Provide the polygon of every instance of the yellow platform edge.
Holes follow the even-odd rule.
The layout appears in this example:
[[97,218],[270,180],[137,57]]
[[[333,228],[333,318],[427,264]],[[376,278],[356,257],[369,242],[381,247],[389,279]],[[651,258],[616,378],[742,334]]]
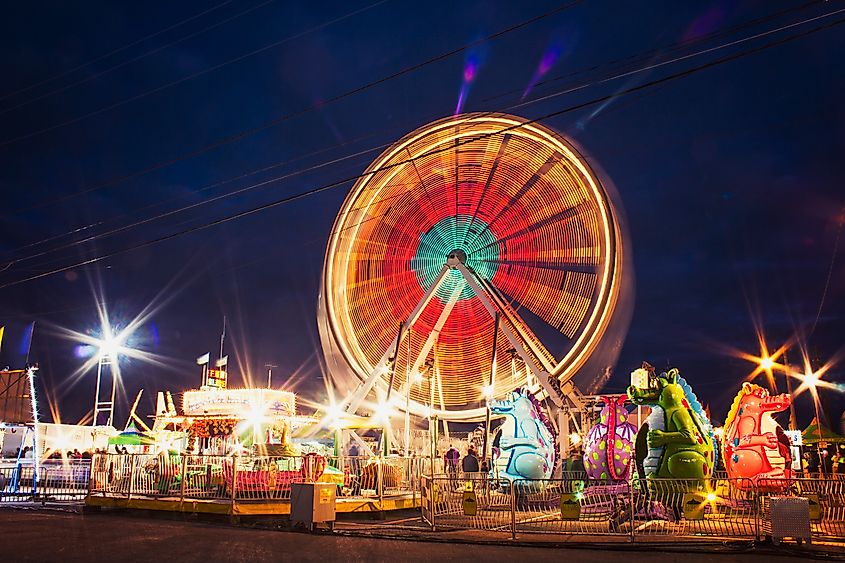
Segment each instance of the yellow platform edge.
[[[154,498],[119,498],[96,496],[88,496],[85,500],[86,506],[191,513],[201,513],[225,515],[290,515],[290,505],[289,501],[239,501],[235,502],[218,500],[186,500]],[[366,513],[413,509],[420,507],[420,498],[404,497],[377,499],[338,499],[336,506],[336,513]]]

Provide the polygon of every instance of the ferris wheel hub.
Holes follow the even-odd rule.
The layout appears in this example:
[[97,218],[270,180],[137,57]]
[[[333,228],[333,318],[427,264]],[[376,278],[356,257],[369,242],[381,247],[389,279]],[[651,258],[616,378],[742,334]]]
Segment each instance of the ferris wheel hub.
[[457,265],[457,263],[466,264],[467,258],[466,252],[460,249],[454,249],[448,254],[447,263],[448,265],[453,267]]

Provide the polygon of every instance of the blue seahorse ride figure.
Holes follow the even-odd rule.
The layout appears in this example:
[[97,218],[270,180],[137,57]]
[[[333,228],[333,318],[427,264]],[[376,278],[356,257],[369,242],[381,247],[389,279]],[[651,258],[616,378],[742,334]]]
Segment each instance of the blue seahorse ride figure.
[[538,401],[523,387],[510,393],[504,400],[490,402],[491,414],[504,416],[505,420],[500,428],[499,445],[500,455],[494,460],[493,477],[498,476],[500,482],[508,486],[519,480],[542,480],[550,478],[554,469],[555,459],[555,443],[553,427]]

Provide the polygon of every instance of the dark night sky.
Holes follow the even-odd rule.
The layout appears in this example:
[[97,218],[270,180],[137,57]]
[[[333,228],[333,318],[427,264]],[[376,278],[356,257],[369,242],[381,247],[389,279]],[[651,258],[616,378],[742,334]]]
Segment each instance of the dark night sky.
[[[467,60],[479,62],[464,111],[503,110],[520,101],[545,53],[556,48],[561,54],[544,78],[525,98],[531,100],[636,64],[642,67],[845,7],[841,2],[710,2],[628,2],[586,1],[500,37],[313,110],[303,110],[557,7],[554,2],[337,2],[299,3],[238,0],[226,3],[175,2],[20,3],[8,6],[0,28],[0,185],[3,194],[0,259],[22,258],[0,273],[0,286],[108,253],[362,172],[378,152],[366,153],[83,245],[70,242],[259,182],[388,143],[431,120],[454,113]],[[843,216],[842,157],[845,152],[843,26],[836,26],[779,46],[543,122],[577,141],[615,182],[627,215],[637,281],[633,318],[609,391],[622,391],[630,373],[644,358],[657,366],[677,365],[720,420],[751,364],[720,352],[718,344],[758,353],[751,312],[757,310],[772,348],[813,325],[830,270],[828,289],[818,323],[808,342],[813,357],[823,363],[839,353],[845,332],[845,257],[832,261]],[[298,369],[300,391],[317,399],[322,392],[315,314],[325,243],[349,183],[315,196],[88,265],[0,289],[0,323],[8,326],[0,363],[21,365],[18,346],[26,322],[38,321],[31,356],[41,364],[42,387],[57,398],[65,421],[81,418],[92,403],[94,373],[73,384],[67,378],[81,363],[71,343],[55,336],[59,326],[83,332],[97,327],[95,287],[117,323],[125,322],[156,298],[160,307],[138,333],[138,345],[168,358],[170,369],[127,361],[122,370],[130,400],[139,388],[181,390],[198,384],[197,356],[216,349],[224,313],[230,321],[227,348],[244,369],[259,373],[266,362],[277,364],[278,382]],[[783,36],[776,35],[511,110],[531,119],[647,82]],[[196,155],[191,153],[289,114],[296,116]],[[831,391],[823,395],[829,415],[838,418],[844,402]],[[804,425],[810,418],[807,395],[798,400]],[[226,183],[215,184],[281,162],[279,167]],[[290,40],[237,61],[215,67],[286,38]],[[784,11],[753,26],[743,23]],[[838,365],[827,376],[842,381]],[[172,29],[166,28],[218,6]]]

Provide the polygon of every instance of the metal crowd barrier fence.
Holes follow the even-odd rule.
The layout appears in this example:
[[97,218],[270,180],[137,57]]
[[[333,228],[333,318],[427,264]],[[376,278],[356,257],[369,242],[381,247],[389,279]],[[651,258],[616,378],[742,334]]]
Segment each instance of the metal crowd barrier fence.
[[507,531],[512,529],[514,509],[512,495],[499,488],[499,481],[480,474],[425,476],[421,479],[421,502],[424,518],[434,529],[453,529],[466,528],[497,531]]
[[37,469],[32,463],[7,463],[0,466],[0,503],[25,502],[57,502],[80,501],[87,495],[91,465],[91,460],[73,459],[75,460],[47,460],[41,463]]
[[831,474],[820,478],[799,478],[787,480],[760,480],[757,485],[760,496],[794,496],[806,497],[809,503],[811,532],[813,537],[843,541],[845,537],[845,475],[839,474]]
[[705,480],[662,479],[628,482],[597,481],[586,479],[586,474],[564,474],[560,479],[504,481],[477,475],[445,475],[421,476],[421,517],[434,530],[468,529],[501,532],[515,538],[517,534],[600,535],[626,537],[631,541],[648,538],[719,539],[761,539],[764,514],[761,508],[763,497],[774,494],[807,496],[810,500],[813,536],[842,541],[845,537],[845,479],[794,479],[774,484],[722,477]]
[[[291,484],[304,481],[317,470],[315,456],[220,456],[179,454],[162,452],[157,454],[97,454],[93,461],[90,479],[90,494],[115,498],[160,498],[187,500],[250,501],[286,501],[290,499]],[[392,495],[416,495],[419,486],[420,466],[418,458],[347,456],[325,458],[325,463],[319,481],[337,484],[339,497],[358,497],[381,498]]]
[[703,481],[694,479],[651,479],[632,488],[631,507],[632,536],[709,537],[735,539],[754,539],[758,537],[759,529],[758,507],[756,501],[756,491],[752,481],[745,479],[717,478]]

